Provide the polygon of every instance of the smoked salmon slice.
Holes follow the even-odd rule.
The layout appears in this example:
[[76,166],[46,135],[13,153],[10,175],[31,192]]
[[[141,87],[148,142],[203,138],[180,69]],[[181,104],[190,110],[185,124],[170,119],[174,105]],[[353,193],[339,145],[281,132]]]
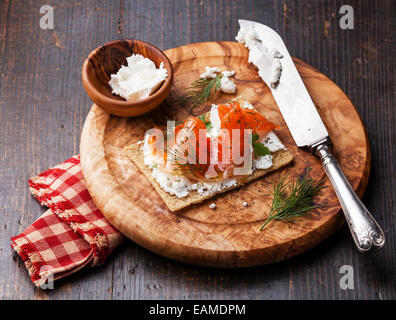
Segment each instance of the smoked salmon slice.
[[[164,158],[166,163],[170,155],[182,155],[189,163],[178,164],[176,157],[172,157],[173,161],[176,161],[171,168],[176,171],[182,170],[186,172],[190,172],[194,174],[203,176],[210,166],[216,169],[219,174],[225,171],[228,167],[233,166],[232,152],[232,148],[238,145],[232,142],[232,133],[233,129],[239,129],[240,149],[240,155],[242,156],[244,152],[244,145],[245,141],[244,134],[244,129],[251,129],[253,134],[259,134],[261,137],[278,127],[256,111],[251,109],[241,108],[239,101],[231,101],[230,103],[218,105],[217,110],[221,125],[221,129],[226,129],[230,133],[227,142],[223,132],[211,143],[211,138],[206,135],[206,127],[204,122],[199,118],[194,116],[190,116],[181,124],[175,127],[175,142],[170,149],[164,150]],[[211,164],[210,150],[216,145],[217,157],[217,163]],[[230,152],[228,157],[224,157],[227,161],[223,159],[223,143]],[[206,163],[202,163],[202,153],[206,159]],[[152,139],[148,143],[154,143],[156,139]]]

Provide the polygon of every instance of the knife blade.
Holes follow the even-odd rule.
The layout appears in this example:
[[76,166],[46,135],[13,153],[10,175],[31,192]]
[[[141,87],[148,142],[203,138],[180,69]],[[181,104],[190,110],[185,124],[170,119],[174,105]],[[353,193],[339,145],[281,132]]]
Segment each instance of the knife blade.
[[[263,24],[247,20],[239,20],[240,27],[248,29],[253,27],[259,46],[253,45],[251,49],[256,51],[254,61],[259,69],[259,75],[270,89],[273,96],[293,138],[298,147],[310,147],[313,153],[320,157],[324,169],[330,181],[339,200],[355,243],[359,251],[368,252],[372,247],[381,248],[385,242],[385,237],[381,228],[358,197],[343,173],[338,163],[331,153],[331,141],[327,130],[300,76],[288,51],[281,37],[271,28]],[[274,86],[270,74],[273,63],[267,52],[256,50],[262,46],[269,49],[275,49],[283,56],[280,60],[282,68],[279,82]]]
[[299,147],[305,146],[309,146],[322,139],[328,137],[328,132],[315,107],[285,45],[280,36],[272,29],[262,24],[246,20],[239,20],[240,26],[245,27],[254,26],[258,35],[265,44],[266,48],[274,48],[280,52],[284,57],[280,60],[282,68],[279,84],[275,87],[272,87],[265,75],[271,74],[270,65],[267,60],[268,58],[264,53],[260,59],[262,64],[267,68],[262,72],[264,81],[270,89],[294,140]]

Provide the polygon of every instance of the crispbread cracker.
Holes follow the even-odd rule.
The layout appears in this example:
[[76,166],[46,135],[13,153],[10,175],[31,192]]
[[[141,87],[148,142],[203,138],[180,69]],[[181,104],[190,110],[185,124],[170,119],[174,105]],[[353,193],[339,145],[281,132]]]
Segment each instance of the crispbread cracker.
[[272,154],[273,158],[273,165],[268,169],[257,169],[243,182],[237,181],[236,185],[208,195],[203,194],[201,195],[195,190],[190,191],[188,195],[183,198],[179,198],[175,195],[172,195],[161,188],[158,182],[152,176],[152,170],[144,164],[143,144],[138,142],[124,149],[129,159],[134,162],[137,166],[152,184],[169,209],[173,212],[180,210],[192,204],[200,203],[205,200],[211,198],[216,194],[225,192],[229,190],[233,189],[257,179],[272,171],[276,170],[286,165],[291,162],[293,158],[291,154],[288,150],[279,150]]

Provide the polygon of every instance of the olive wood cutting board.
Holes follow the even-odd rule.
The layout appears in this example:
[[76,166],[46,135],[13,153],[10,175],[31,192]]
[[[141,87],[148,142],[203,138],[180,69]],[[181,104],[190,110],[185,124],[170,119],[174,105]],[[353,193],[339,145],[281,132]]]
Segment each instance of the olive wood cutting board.
[[[323,205],[303,217],[287,222],[273,220],[263,231],[259,231],[268,214],[272,200],[272,188],[279,178],[288,175],[295,177],[302,174],[310,166],[312,178],[319,180],[326,177],[319,160],[308,151],[297,148],[269,90],[259,76],[254,66],[248,64],[248,50],[241,44],[234,42],[208,42],[188,45],[164,51],[174,66],[174,85],[166,102],[146,115],[134,118],[113,117],[94,104],[88,115],[81,135],[81,163],[86,185],[96,205],[110,222],[125,235],[135,242],[156,253],[176,260],[198,265],[221,267],[245,267],[270,263],[294,256],[314,246],[329,236],[343,224],[344,220],[337,198],[328,180],[324,183],[329,185],[315,201]],[[145,131],[157,124],[164,125],[167,119],[183,120],[190,114],[199,115],[209,110],[209,106],[192,110],[177,103],[179,97],[193,80],[197,79],[207,65],[218,66],[223,70],[236,70],[235,79],[237,86],[237,95],[243,95],[267,118],[279,126],[276,133],[295,157],[292,164],[231,192],[221,194],[200,204],[191,206],[175,213],[170,212],[151,184],[123,152],[124,147],[143,139]],[[339,87],[317,70],[298,59],[293,59],[334,143],[333,151],[350,183],[361,197],[365,191],[370,168],[370,155],[368,139],[360,117],[352,103]],[[218,104],[235,96],[218,93],[211,100]],[[218,206],[214,211],[208,207],[213,201]],[[248,207],[241,205],[246,200]]]

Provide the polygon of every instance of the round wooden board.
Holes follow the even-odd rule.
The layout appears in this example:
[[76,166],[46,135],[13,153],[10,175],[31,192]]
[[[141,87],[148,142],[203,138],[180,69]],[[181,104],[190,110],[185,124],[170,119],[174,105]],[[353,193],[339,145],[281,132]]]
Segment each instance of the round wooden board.
[[[81,140],[81,163],[86,185],[95,203],[109,221],[125,235],[142,246],[161,255],[177,260],[193,264],[218,267],[244,267],[275,262],[298,254],[316,245],[335,231],[344,221],[340,208],[332,187],[326,188],[316,200],[324,206],[293,222],[273,221],[263,231],[259,230],[267,216],[272,200],[271,192],[273,183],[286,174],[293,176],[301,175],[307,167],[312,168],[310,175],[316,179],[324,178],[324,173],[319,160],[306,151],[297,148],[269,90],[259,77],[254,67],[248,65],[248,50],[236,42],[208,42],[188,45],[165,51],[174,67],[174,85],[165,103],[148,114],[135,118],[123,118],[112,116],[94,105],[88,115],[83,130]],[[170,212],[151,184],[123,152],[123,148],[142,139],[145,131],[157,124],[163,124],[168,119],[182,120],[190,114],[200,115],[210,107],[199,110],[189,110],[177,104],[176,100],[191,82],[197,79],[207,65],[218,66],[223,70],[236,70],[237,94],[246,96],[255,107],[270,120],[281,127],[275,131],[294,156],[294,163],[234,191],[222,194],[176,213]],[[349,99],[333,82],[312,67],[295,58],[295,63],[314,102],[328,129],[334,144],[333,152],[355,190],[362,196],[367,184],[370,165],[370,153],[364,127],[356,110]],[[214,103],[228,100],[234,96],[218,94],[214,97]],[[208,209],[211,202],[217,203],[217,210]],[[249,203],[247,208],[242,205],[245,200]]]

